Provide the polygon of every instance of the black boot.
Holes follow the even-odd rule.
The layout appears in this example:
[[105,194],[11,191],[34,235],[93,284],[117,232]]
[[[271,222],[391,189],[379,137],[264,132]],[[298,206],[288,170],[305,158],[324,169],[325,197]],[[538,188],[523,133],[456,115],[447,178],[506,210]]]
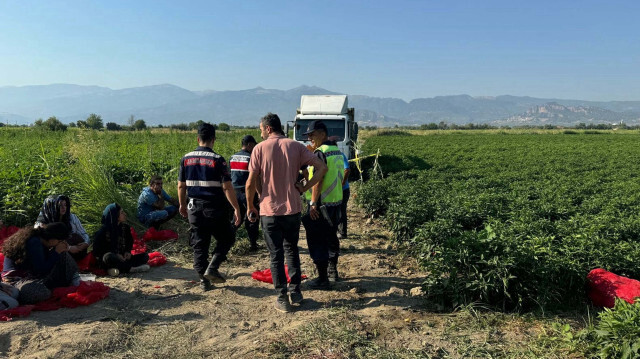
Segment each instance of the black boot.
[[327,290],[331,289],[331,285],[328,278],[327,271],[328,265],[328,261],[317,261],[316,265],[318,273],[318,277],[308,282],[308,288],[316,290]]
[[200,283],[199,284],[200,288],[204,291],[208,291],[212,289],[213,289],[213,287],[209,280],[204,277],[203,275],[199,275],[200,279]]
[[328,268],[327,273],[328,271],[328,277],[329,281],[335,282],[340,280],[337,268],[338,258],[339,257],[334,257],[329,260]]
[[212,283],[223,283],[227,280],[219,273],[218,269],[220,265],[226,258],[217,254],[213,256],[213,257],[207,269],[204,274],[204,277]]

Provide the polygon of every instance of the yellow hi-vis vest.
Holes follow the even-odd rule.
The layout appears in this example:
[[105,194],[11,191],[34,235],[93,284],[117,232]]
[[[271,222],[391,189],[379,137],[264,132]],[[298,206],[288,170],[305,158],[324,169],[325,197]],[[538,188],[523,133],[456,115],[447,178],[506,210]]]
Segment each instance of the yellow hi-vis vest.
[[[344,173],[344,159],[342,154],[338,147],[334,145],[322,145],[315,151],[320,151],[325,154],[326,162],[328,170],[322,181],[320,200],[322,204],[330,206],[340,205],[343,199],[342,184]],[[313,166],[308,167],[309,179],[313,178]],[[312,190],[310,190],[305,193],[305,198],[310,202]]]

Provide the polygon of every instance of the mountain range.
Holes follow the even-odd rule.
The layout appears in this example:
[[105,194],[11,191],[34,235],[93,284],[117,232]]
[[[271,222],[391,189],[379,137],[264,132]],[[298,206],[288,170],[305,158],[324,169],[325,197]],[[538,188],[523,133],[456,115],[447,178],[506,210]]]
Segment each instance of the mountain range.
[[[268,112],[278,113],[283,121],[293,119],[300,102],[300,95],[336,94],[340,93],[313,86],[302,86],[288,90],[258,88],[236,91],[192,91],[173,85],[167,84],[114,90],[106,87],[65,84],[11,87],[0,87],[0,122],[11,124],[30,124],[40,118],[45,119],[53,115],[65,123],[85,120],[91,112],[100,115],[104,121],[125,124],[132,114],[137,119],[144,119],[148,125],[187,123],[202,120],[213,123],[224,122],[233,125],[257,125],[258,119]],[[516,126],[548,124],[569,126],[581,123],[615,123],[640,124],[640,101],[617,101],[601,102],[517,96],[474,97],[467,95],[441,96],[415,99],[408,102],[397,98],[385,98],[360,95],[349,95],[349,106],[356,108],[356,120],[363,126],[419,125],[429,123],[467,124],[467,123]]]

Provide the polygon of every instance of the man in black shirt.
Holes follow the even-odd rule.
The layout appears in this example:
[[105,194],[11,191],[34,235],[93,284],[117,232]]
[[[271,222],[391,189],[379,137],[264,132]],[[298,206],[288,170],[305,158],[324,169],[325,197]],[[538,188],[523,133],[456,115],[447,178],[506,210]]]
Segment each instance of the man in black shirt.
[[[231,170],[231,178],[233,186],[242,215],[246,213],[247,205],[247,200],[245,191],[245,187],[249,174],[249,164],[251,153],[257,143],[254,137],[250,135],[245,135],[242,140],[242,149],[238,152],[231,156],[229,163]],[[259,221],[252,222],[245,218],[244,223],[250,242],[250,251],[257,251],[257,241],[259,234]],[[253,199],[254,207],[259,208],[259,202],[257,192]]]
[[[181,160],[178,178],[178,197],[180,206],[179,211],[183,217],[188,217],[190,225],[190,244],[194,251],[194,267],[200,278],[200,285],[204,291],[212,289],[211,283],[225,283],[225,279],[218,270],[235,241],[235,233],[233,225],[238,226],[242,218],[225,159],[212,150],[215,140],[215,129],[211,124],[205,123],[198,127],[198,147],[193,151],[185,155]],[[211,261],[207,259],[212,235],[216,238],[216,243]],[[232,205],[235,212],[234,224],[229,222],[228,203]]]

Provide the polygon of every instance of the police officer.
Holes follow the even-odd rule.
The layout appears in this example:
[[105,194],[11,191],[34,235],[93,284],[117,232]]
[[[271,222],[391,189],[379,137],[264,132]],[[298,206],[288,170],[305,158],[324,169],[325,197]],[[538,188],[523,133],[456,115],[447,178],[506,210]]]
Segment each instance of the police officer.
[[[226,258],[227,253],[235,242],[235,233],[233,225],[238,226],[241,222],[241,215],[226,163],[224,158],[212,150],[215,140],[215,127],[208,123],[204,123],[198,127],[197,141],[199,146],[193,151],[186,154],[181,160],[178,178],[178,197],[180,206],[179,211],[183,217],[188,217],[190,225],[190,243],[194,252],[194,269],[199,275],[201,288],[206,291],[212,289],[211,283],[225,283],[225,279],[218,271],[220,265]],[[212,234],[216,240],[216,245],[212,253],[212,260],[208,262],[208,255]],[[233,207],[235,213],[234,224],[229,222],[228,203]]]
[[[336,144],[328,139],[328,131],[326,125],[321,121],[316,120],[310,123],[305,133],[312,142],[316,149],[314,153],[326,164],[328,169],[321,182],[315,185],[312,190],[305,193],[308,204],[308,212],[302,217],[302,222],[306,230],[309,252],[317,268],[318,278],[311,280],[308,284],[311,289],[330,289],[329,275],[334,280],[338,279],[337,265],[340,245],[337,236],[338,225],[341,218],[342,186],[344,163],[343,156]],[[309,179],[313,178],[313,167],[308,167]]]
[[[231,170],[231,179],[242,214],[246,214],[247,202],[245,187],[249,174],[249,164],[251,153],[257,143],[254,137],[250,135],[245,135],[242,140],[242,149],[238,152],[231,156],[229,163]],[[259,221],[252,222],[246,217],[244,223],[250,243],[250,251],[257,251],[257,241],[259,234]],[[253,199],[254,207],[259,208],[259,201],[256,193]]]

